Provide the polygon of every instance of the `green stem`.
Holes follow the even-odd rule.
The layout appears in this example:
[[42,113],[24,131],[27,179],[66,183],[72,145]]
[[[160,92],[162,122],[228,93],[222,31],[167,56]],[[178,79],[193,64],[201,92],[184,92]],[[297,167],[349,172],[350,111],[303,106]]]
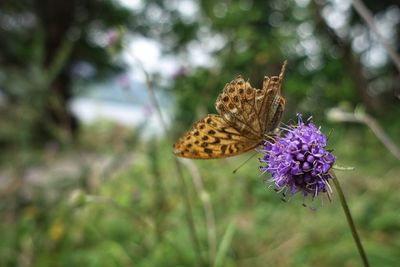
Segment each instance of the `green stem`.
[[[190,237],[193,245],[195,254],[197,258],[197,265],[203,266],[207,266],[206,262],[203,258],[201,251],[201,246],[195,226],[195,222],[191,205],[190,201],[190,197],[182,169],[181,164],[175,156],[174,157],[175,168],[178,174],[177,176],[181,193],[184,197],[185,211],[186,218],[189,230]],[[143,72],[145,76],[146,82],[146,88],[151,102],[156,109],[156,113],[159,118],[162,127],[169,138],[171,135],[166,123],[163,117],[160,106],[155,95],[154,89],[153,85],[152,80],[149,74],[145,69],[141,61],[132,54],[133,57],[139,65]]]
[[334,172],[332,170],[331,173],[333,177],[333,182],[338,194],[342,207],[344,212],[351,231],[352,235],[357,247],[359,253],[365,267],[368,267],[369,265],[367,257],[363,247],[355,225],[351,215],[351,213],[348,206],[344,195],[339,182]]
[[189,194],[187,188],[187,187],[183,174],[182,170],[181,165],[177,158],[175,156],[175,166],[178,173],[178,177],[180,184],[180,189],[185,201],[184,200],[185,208],[186,212],[185,213],[189,228],[190,237],[192,241],[194,247],[195,255],[197,256],[198,264],[200,264],[200,266],[207,266],[207,265],[201,254],[201,247],[197,232],[195,227],[195,223],[193,215],[193,212],[191,207]]

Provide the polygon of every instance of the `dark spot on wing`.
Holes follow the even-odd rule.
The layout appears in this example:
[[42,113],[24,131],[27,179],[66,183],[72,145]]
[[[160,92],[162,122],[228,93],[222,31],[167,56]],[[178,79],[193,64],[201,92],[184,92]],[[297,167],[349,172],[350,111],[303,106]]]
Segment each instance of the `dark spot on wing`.
[[212,154],[212,150],[207,148],[204,148],[204,152],[208,154]]
[[218,138],[216,138],[215,141],[214,141],[210,144],[218,144],[222,141]]
[[224,155],[227,148],[227,145],[222,145],[221,147],[221,151]]

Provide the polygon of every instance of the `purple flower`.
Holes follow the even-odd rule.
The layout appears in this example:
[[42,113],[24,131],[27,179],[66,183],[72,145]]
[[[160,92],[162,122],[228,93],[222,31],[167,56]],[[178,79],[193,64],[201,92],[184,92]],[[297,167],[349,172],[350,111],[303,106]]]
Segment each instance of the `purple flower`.
[[301,114],[297,114],[298,120],[298,125],[292,125],[285,129],[284,137],[275,137],[274,142],[266,141],[263,150],[264,156],[260,161],[266,165],[260,168],[263,173],[267,172],[272,175],[270,182],[274,183],[279,191],[288,189],[291,195],[301,191],[305,197],[309,195],[314,199],[322,192],[327,192],[329,195],[332,191],[329,184],[329,179],[333,179],[329,172],[336,159],[332,154],[325,149],[327,142],[327,137],[311,122],[304,123],[301,118]]

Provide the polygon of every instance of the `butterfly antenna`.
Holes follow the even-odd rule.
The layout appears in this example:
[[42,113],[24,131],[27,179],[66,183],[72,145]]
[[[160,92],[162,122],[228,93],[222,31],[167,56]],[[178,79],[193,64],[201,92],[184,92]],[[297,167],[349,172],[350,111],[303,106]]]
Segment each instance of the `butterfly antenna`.
[[286,59],[283,63],[283,65],[282,65],[280,73],[278,78],[279,80],[278,84],[279,86],[278,91],[280,95],[281,91],[282,81],[283,79],[285,70],[286,70],[287,61]]
[[279,80],[282,80],[284,75],[285,70],[286,70],[287,61],[286,59],[283,63],[282,68],[281,66],[281,71],[279,75]]
[[257,152],[256,152],[252,155],[246,160],[235,169],[234,168],[233,173],[235,173],[243,166],[251,159],[256,155],[259,153]]

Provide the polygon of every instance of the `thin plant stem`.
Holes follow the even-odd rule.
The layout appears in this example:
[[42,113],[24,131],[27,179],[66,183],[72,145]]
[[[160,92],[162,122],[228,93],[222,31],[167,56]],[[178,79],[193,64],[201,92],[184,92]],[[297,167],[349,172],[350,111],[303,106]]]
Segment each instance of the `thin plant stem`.
[[[201,247],[195,225],[192,208],[190,203],[190,199],[188,190],[186,182],[183,174],[182,167],[180,163],[176,157],[174,157],[175,168],[177,172],[177,177],[179,184],[179,188],[184,198],[186,220],[189,228],[189,233],[197,259],[199,266],[206,266],[206,264],[201,253]],[[163,129],[165,134],[170,138],[170,133],[166,123],[163,116],[161,109],[156,97],[151,78],[149,74],[146,70],[140,59],[139,59],[133,54],[130,55],[136,60],[144,75],[145,75],[146,87],[150,100],[152,104],[155,108],[158,118]]]
[[180,182],[180,188],[181,192],[184,197],[185,201],[184,200],[185,205],[186,213],[185,211],[186,217],[186,219],[188,223],[190,235],[194,247],[195,253],[199,262],[201,266],[206,266],[206,265],[201,253],[201,248],[197,233],[195,226],[192,208],[191,207],[189,194],[187,188],[186,182],[184,178],[182,169],[181,165],[176,157],[174,159],[176,168],[178,173],[178,177]]
[[362,0],[352,0],[352,4],[355,10],[364,20],[367,24],[371,31],[376,35],[378,42],[380,42],[397,68],[397,69],[400,73],[400,57],[397,53],[395,48],[387,41],[385,37],[381,34],[374,21],[373,15],[371,12],[365,5]]
[[334,172],[331,169],[331,175],[332,175],[334,179],[332,179],[335,187],[337,191],[340,201],[342,207],[344,212],[349,226],[354,240],[363,263],[364,267],[369,267],[369,265],[367,257],[363,247],[355,225],[350,212],[349,208],[342,190],[339,182]]
[[375,135],[377,137],[393,156],[400,160],[400,149],[384,130],[382,126],[378,123],[376,119],[364,112],[347,112],[339,108],[332,108],[328,113],[328,118],[329,118],[335,121],[344,122],[351,122],[362,123],[368,126]]
[[195,187],[200,200],[201,200],[205,215],[207,227],[206,226],[207,232],[209,251],[209,262],[211,263],[215,260],[216,254],[217,239],[216,238],[216,231],[215,218],[212,204],[208,192],[205,190],[202,177],[201,178],[200,172],[196,165],[192,161],[188,160],[181,160],[180,162],[187,167],[192,176]]
[[226,257],[227,253],[229,249],[229,246],[231,242],[236,229],[236,226],[234,222],[231,222],[227,227],[223,236],[216,255],[215,259],[214,266],[217,267],[223,266],[223,263]]

